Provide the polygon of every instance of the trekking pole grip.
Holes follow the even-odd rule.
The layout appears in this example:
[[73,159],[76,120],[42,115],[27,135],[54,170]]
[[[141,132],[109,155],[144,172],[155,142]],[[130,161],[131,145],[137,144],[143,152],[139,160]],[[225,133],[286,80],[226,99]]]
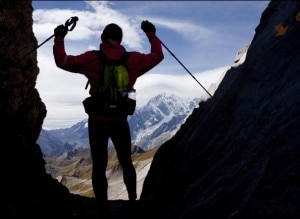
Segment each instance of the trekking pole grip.
[[[74,16],[70,18],[65,22],[65,27],[66,27],[68,31],[72,31],[75,27],[76,26],[76,22],[79,20],[77,16]],[[71,26],[70,28],[68,27]]]

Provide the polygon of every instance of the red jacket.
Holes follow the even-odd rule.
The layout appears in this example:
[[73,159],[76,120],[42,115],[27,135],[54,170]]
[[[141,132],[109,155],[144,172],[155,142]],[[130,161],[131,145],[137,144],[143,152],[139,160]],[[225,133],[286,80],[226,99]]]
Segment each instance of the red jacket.
[[[90,83],[90,88],[89,93],[92,94],[96,91],[99,84],[101,84],[100,80],[100,70],[101,62],[97,56],[93,51],[88,51],[80,55],[75,56],[66,54],[64,46],[64,38],[60,36],[55,36],[54,41],[53,52],[56,65],[60,68],[70,72],[83,74],[87,77]],[[129,74],[129,87],[133,87],[138,77],[142,75],[151,69],[163,60],[164,58],[160,41],[156,35],[152,32],[148,32],[147,36],[151,45],[151,53],[145,54],[138,52],[131,52],[131,53],[127,61],[127,66]],[[101,43],[100,48],[105,54],[109,58],[118,60],[121,56],[125,49],[122,45],[112,40],[111,43]],[[99,119],[105,119],[98,115]],[[106,119],[112,119],[111,117]]]

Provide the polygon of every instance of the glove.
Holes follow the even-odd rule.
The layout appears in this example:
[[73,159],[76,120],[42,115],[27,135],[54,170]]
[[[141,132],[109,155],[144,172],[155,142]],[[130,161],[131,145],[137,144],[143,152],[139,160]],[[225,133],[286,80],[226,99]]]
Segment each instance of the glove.
[[65,26],[61,24],[62,25],[57,26],[54,30],[55,37],[56,36],[60,36],[65,37],[68,31],[67,27],[66,29]]
[[154,32],[154,33],[156,32],[156,28],[155,27],[152,23],[147,20],[146,21],[142,21],[141,26],[141,28],[145,33],[150,32]]

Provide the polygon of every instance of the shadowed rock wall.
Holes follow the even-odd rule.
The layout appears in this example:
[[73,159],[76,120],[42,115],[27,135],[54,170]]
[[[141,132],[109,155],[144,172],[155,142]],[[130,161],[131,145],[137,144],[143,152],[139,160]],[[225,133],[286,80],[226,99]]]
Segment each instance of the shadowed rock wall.
[[300,6],[299,1],[272,1],[263,13],[245,61],[243,65],[229,70],[215,93],[213,98],[201,104],[200,108],[195,110],[175,136],[161,147],[154,158],[149,173],[145,180],[141,198],[144,206],[144,210],[150,218],[185,218],[189,219],[234,218],[248,219],[259,218],[300,218],[300,212],[300,143],[300,28]]
[[[49,215],[62,215],[64,206],[60,206],[68,196],[68,190],[59,184],[46,173],[44,165],[44,160],[39,146],[36,142],[42,127],[43,120],[46,115],[46,108],[40,97],[38,92],[35,88],[36,80],[39,70],[37,66],[36,50],[37,42],[32,30],[32,10],[31,1],[0,0],[0,7],[0,105],[0,137],[1,141],[0,154],[0,167],[2,190],[0,200],[0,212],[2,218],[33,216],[45,216],[45,212]],[[30,51],[35,51],[29,54]]]

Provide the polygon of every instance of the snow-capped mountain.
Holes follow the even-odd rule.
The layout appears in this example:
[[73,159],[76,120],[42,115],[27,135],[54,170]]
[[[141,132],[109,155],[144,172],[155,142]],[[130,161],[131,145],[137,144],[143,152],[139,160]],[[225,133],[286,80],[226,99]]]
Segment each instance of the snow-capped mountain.
[[[199,99],[183,99],[174,95],[168,95],[163,93],[154,97],[145,105],[137,108],[134,114],[128,118],[128,120],[131,130],[132,144],[137,145],[145,151],[147,151],[155,147],[159,146],[174,135],[194,108],[198,106]],[[87,120],[83,120],[69,128],[50,130],[43,130],[40,135],[38,142],[42,150],[45,155],[56,156],[64,153],[75,148],[84,147],[89,147],[87,124]]]
[[185,100],[177,96],[173,95],[168,95],[164,93],[153,98],[144,106],[138,108],[134,115],[129,120],[129,124],[131,128],[131,132],[132,138],[134,144],[139,146],[145,150],[149,150],[155,147],[160,145],[167,140],[172,136],[173,136],[185,119],[189,114],[198,104],[199,100],[196,99],[192,100]]
[[87,119],[77,123],[69,128],[49,130],[42,130],[39,137],[37,142],[40,146],[44,154],[50,156],[57,156],[61,155],[66,152],[74,149],[82,147],[84,148],[89,147],[88,133],[87,126]]

